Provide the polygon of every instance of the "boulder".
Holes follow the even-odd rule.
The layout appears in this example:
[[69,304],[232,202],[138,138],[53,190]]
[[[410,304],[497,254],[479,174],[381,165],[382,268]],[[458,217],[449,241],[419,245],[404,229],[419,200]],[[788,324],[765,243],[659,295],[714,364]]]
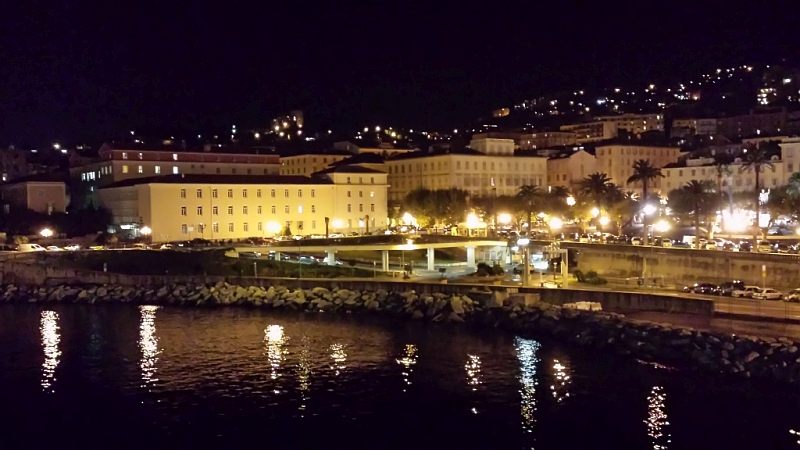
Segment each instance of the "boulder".
[[744,358],[744,362],[746,363],[750,363],[751,362],[760,356],[760,355],[758,352],[752,351]]
[[411,314],[412,319],[421,319],[425,316],[424,315],[421,310],[416,310]]
[[459,296],[455,296],[450,299],[450,304],[452,311],[456,314],[461,315],[465,314],[465,312],[461,298]]

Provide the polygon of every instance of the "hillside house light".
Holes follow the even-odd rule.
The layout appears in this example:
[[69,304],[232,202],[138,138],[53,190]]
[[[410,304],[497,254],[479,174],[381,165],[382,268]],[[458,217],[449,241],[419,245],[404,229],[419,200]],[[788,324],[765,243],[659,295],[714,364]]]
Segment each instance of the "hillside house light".
[[42,237],[48,238],[52,236],[53,235],[53,231],[48,228],[44,228],[40,233]]

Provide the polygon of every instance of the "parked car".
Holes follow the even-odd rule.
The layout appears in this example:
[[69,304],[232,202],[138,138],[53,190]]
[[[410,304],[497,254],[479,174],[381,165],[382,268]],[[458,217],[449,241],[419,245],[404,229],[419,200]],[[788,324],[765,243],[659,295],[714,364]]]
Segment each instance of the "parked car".
[[800,288],[796,288],[796,289],[791,290],[786,297],[786,300],[792,302],[800,302]]
[[62,249],[57,246],[47,246],[46,249],[46,251],[62,251]]
[[657,247],[671,248],[672,246],[672,241],[666,238],[658,237],[657,236],[654,240],[653,245]]
[[745,286],[744,289],[734,290],[731,294],[732,297],[739,298],[752,298],[755,293],[759,292],[761,288],[757,286]]
[[590,241],[590,236],[587,234],[581,234],[578,241],[580,243],[589,243]]
[[749,241],[741,241],[739,244],[739,251],[742,252],[751,252],[753,251],[753,247],[751,242]]
[[21,244],[20,243],[17,249],[17,250],[21,252],[43,251],[45,251],[45,248],[37,244],[25,243]]
[[318,264],[319,262],[317,259],[312,256],[304,255],[306,256],[300,256],[297,261],[301,264]]
[[578,233],[570,233],[566,235],[565,240],[570,241],[578,241],[580,236],[579,235]]
[[762,240],[757,242],[757,251],[760,253],[768,253],[772,251],[772,247],[770,243],[766,240]]
[[135,243],[132,247],[132,249],[137,250],[147,250],[148,248],[148,246],[146,244],[142,243]]
[[729,251],[739,251],[739,248],[732,242],[728,241],[723,244],[722,249],[722,250]]
[[[338,265],[336,266],[343,265],[343,262],[335,258],[334,257],[333,264],[334,265]],[[328,263],[329,265],[329,259],[328,257],[324,257],[322,262],[327,265]]]
[[771,288],[764,288],[753,294],[753,299],[772,300],[782,300],[785,296],[783,293]]
[[778,253],[790,253],[791,248],[789,245],[785,244],[777,244],[773,247],[772,251]]
[[696,283],[692,286],[684,287],[684,292],[689,292],[697,294],[710,294],[715,293],[718,288],[718,286],[714,284],[710,283]]
[[737,280],[726,282],[720,284],[716,292],[718,295],[727,296],[731,296],[734,291],[739,290],[744,290],[745,286],[744,282]]
[[64,250],[71,251],[76,251],[80,249],[80,246],[77,244],[70,244],[66,246],[65,245]]
[[167,243],[163,244],[160,247],[161,250],[171,250],[175,247],[171,244]]
[[633,237],[632,239],[631,237],[630,244],[632,245],[639,246],[643,245],[643,241],[642,238],[638,237]]
[[690,244],[682,241],[674,241],[672,245],[673,248],[680,248],[687,249],[691,248]]
[[238,252],[239,258],[253,259],[257,259],[261,257],[261,253],[252,251],[247,251],[243,252]]
[[701,248],[707,250],[717,250],[717,243],[714,241],[708,241],[704,243],[701,242]]
[[[291,260],[291,256],[285,253],[280,253],[280,260],[283,261],[287,261]],[[274,251],[270,251],[267,256],[267,259],[271,260],[275,260],[278,253]]]

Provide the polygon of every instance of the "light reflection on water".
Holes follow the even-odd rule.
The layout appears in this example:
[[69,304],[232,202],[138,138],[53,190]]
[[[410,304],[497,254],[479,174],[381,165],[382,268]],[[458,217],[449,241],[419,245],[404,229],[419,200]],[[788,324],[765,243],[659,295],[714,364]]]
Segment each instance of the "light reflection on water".
[[[402,374],[404,383],[408,386],[412,384],[410,378],[413,371],[413,365],[416,364],[417,358],[417,346],[413,344],[406,344],[402,358],[397,359],[396,362],[402,366],[403,366]],[[403,392],[407,392],[407,387],[403,387]]]
[[537,369],[537,365],[539,361],[537,354],[541,347],[538,341],[518,337],[515,340],[515,346],[521,367],[520,383],[522,426],[524,431],[530,433],[534,431],[537,419],[536,414],[537,409],[536,398],[536,388],[538,384]]
[[54,392],[53,384],[56,382],[55,372],[60,360],[61,352],[59,348],[60,338],[60,329],[58,325],[59,316],[55,311],[42,311],[40,323],[40,331],[44,357],[42,368],[41,386],[44,392]]
[[669,425],[665,408],[665,404],[666,394],[662,386],[654,386],[651,391],[648,397],[648,417],[645,422],[647,426],[648,435],[651,437],[654,450],[666,450],[671,442],[671,436],[667,428]]
[[467,355],[468,359],[465,365],[465,369],[467,374],[467,381],[469,386],[471,387],[472,391],[476,391],[478,386],[481,384],[481,360],[479,356],[469,354],[471,355]]
[[331,367],[337,377],[346,367],[347,356],[346,349],[346,345],[339,343],[335,343],[330,345],[331,356],[332,362]]
[[284,357],[285,350],[283,348],[287,342],[288,338],[285,337],[283,327],[279,325],[269,325],[265,331],[264,342],[265,340],[265,351],[271,368],[270,377],[273,381],[279,377],[279,371],[281,363]]
[[300,394],[300,401],[298,409],[300,412],[300,417],[305,417],[305,412],[309,396],[311,372],[309,344],[307,336],[304,335],[301,339],[301,345],[298,354],[298,361],[296,371],[298,383],[298,390]]
[[568,361],[554,358],[551,366],[554,372],[552,380],[551,389],[553,396],[557,403],[561,403],[570,396],[569,389],[571,382],[571,377],[570,370],[568,366]]
[[156,364],[158,361],[158,356],[161,352],[158,346],[158,337],[156,336],[155,317],[159,306],[147,305],[139,306],[141,316],[140,327],[140,335],[138,344],[141,351],[141,356],[140,363],[142,382],[142,387],[150,389],[154,383],[159,380],[155,378],[156,368]]

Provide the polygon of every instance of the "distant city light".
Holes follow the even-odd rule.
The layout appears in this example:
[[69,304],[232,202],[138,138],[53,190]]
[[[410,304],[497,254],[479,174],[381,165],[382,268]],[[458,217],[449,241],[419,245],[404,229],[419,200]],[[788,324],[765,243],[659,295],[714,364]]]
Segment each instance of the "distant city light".
[[254,137],[256,138],[254,139],[260,139],[260,133],[255,133]]
[[53,147],[56,150],[60,150],[61,148],[61,147],[59,143],[55,143],[54,142]]
[[597,217],[600,213],[600,212],[599,208],[595,207],[593,208],[592,208],[590,212],[593,217]]
[[380,132],[381,129],[380,126],[376,126],[375,129],[376,132]]

